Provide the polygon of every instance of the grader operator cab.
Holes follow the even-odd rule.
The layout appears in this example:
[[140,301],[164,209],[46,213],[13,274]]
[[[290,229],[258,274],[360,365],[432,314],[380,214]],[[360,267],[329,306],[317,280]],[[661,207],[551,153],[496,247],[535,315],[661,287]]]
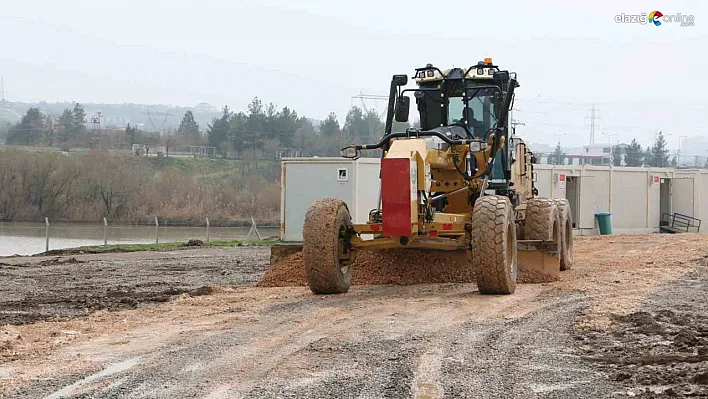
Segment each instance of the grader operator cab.
[[[451,251],[465,251],[467,261],[475,274],[479,291],[483,294],[510,294],[515,292],[518,268],[554,275],[571,267],[573,259],[571,211],[567,200],[540,198],[534,184],[533,155],[522,140],[509,130],[509,115],[518,83],[515,74],[500,69],[487,58],[470,67],[442,70],[430,64],[415,70],[415,88],[404,88],[408,82],[407,75],[394,75],[391,82],[384,136],[378,143],[347,146],[340,151],[344,158],[358,159],[362,150],[381,149],[380,184],[378,207],[370,212],[367,223],[354,225],[346,203],[336,199],[315,200],[308,208],[303,227],[303,256],[310,289],[317,294],[347,293],[351,282],[352,268],[358,251],[398,248],[412,248]],[[411,96],[415,97],[421,126],[393,132],[393,121],[408,122]]]

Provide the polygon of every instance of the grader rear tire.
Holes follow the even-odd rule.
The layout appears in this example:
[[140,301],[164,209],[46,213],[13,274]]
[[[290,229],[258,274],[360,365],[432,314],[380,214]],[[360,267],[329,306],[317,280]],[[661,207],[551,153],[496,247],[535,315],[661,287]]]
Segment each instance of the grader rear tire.
[[350,214],[347,206],[343,201],[335,199],[323,199],[313,202],[307,211],[303,227],[303,259],[309,287],[314,294],[329,294],[346,293],[350,287],[352,274],[352,264],[356,258],[356,252],[348,247],[352,225]]
[[475,203],[471,221],[471,232],[472,236],[470,252],[470,258],[476,277],[478,288],[481,294],[511,294],[515,291],[517,274],[517,252],[516,231],[511,202],[506,196],[490,196],[480,197]]
[[561,222],[558,210],[554,200],[547,198],[534,198],[527,201],[526,214],[524,226],[524,239],[529,240],[537,240],[550,241],[556,243],[560,247],[561,240],[560,233],[560,226]]
[[560,261],[560,271],[570,270],[573,265],[573,236],[572,217],[570,205],[567,199],[553,199],[558,209],[560,217],[561,244]]

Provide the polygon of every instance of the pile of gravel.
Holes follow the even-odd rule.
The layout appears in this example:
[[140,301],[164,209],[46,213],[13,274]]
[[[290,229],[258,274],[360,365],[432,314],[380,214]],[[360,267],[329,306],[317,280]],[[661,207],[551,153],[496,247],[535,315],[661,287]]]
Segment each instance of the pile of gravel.
[[[408,249],[392,249],[375,251],[359,251],[356,261],[353,265],[352,285],[380,285],[387,284],[408,285],[430,283],[475,283],[475,276],[471,267],[463,262],[459,262],[443,252],[439,251]],[[307,281],[302,252],[297,252],[286,257],[279,262],[271,266],[257,286],[263,287],[307,286]],[[518,283],[543,283],[557,280],[557,278],[540,273],[520,271],[517,279]]]

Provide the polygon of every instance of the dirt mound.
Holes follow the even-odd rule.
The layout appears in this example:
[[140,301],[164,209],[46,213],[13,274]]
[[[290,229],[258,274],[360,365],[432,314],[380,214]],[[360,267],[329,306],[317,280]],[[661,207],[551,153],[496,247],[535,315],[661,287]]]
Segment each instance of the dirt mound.
[[[425,283],[468,282],[475,282],[475,276],[470,268],[441,252],[418,250],[399,250],[393,249],[378,251],[360,251],[353,267],[352,285],[370,285],[389,284],[408,285]],[[265,287],[288,286],[307,286],[307,280],[301,251],[288,256],[281,261],[271,266],[257,286]]]
[[519,270],[517,277],[517,283],[524,284],[529,284],[548,283],[558,281],[560,280],[560,276],[551,275],[537,271],[533,270]]
[[[475,276],[471,267],[467,266],[464,255],[460,254],[456,257],[441,251],[418,250],[412,249],[393,249],[378,251],[360,251],[353,267],[352,285],[380,285],[387,284],[408,285],[430,283],[466,283],[475,282]],[[307,286],[307,280],[303,260],[303,255],[301,251],[287,256],[280,261],[271,266],[262,279],[257,285],[263,287],[296,286]],[[519,270],[517,283],[523,284],[546,283],[558,281],[559,277],[535,271]]]

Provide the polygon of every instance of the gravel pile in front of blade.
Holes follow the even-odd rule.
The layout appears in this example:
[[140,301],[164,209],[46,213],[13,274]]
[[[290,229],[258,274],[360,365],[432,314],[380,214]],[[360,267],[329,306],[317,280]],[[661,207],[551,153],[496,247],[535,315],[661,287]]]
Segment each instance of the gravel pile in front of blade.
[[[447,256],[443,252],[409,249],[394,249],[375,251],[359,251],[356,262],[353,266],[353,285],[373,285],[390,284],[407,285],[427,283],[456,283],[475,282],[475,277],[470,267],[459,263]],[[270,267],[258,285],[265,287],[288,286],[306,286],[307,282],[302,253],[298,252],[287,257]]]
[[548,283],[558,281],[560,280],[560,276],[556,276],[544,273],[534,270],[519,270],[517,277],[517,283],[522,284],[529,284]]

